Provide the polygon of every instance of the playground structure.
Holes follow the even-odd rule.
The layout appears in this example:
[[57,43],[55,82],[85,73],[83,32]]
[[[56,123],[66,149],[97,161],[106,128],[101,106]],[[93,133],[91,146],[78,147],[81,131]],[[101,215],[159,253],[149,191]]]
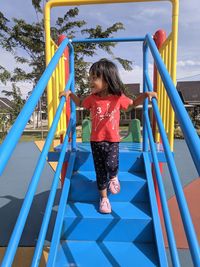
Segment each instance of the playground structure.
[[[141,125],[140,120],[136,119],[134,119],[130,121],[128,129],[128,133],[126,136],[122,137],[120,142],[128,142],[141,143],[142,138],[141,137]],[[82,142],[90,142],[91,127],[91,123],[90,119],[87,119],[87,118],[83,120],[82,125],[82,133],[81,138],[82,136]]]
[[[42,252],[61,171],[64,162],[68,163],[67,173],[65,177],[47,263],[48,266],[115,266],[168,266],[153,183],[151,165],[153,164],[160,197],[172,262],[173,266],[180,266],[175,240],[171,223],[159,165],[160,162],[167,162],[169,169],[194,266],[200,266],[200,255],[198,242],[186,202],[173,156],[173,134],[174,112],[175,112],[197,170],[200,176],[200,143],[199,138],[183,105],[174,85],[176,78],[176,65],[178,18],[178,1],[172,1],[172,31],[158,52],[154,41],[149,34],[143,37],[137,37],[85,40],[70,39],[64,38],[58,48],[50,38],[50,9],[55,6],[70,5],[136,2],[151,2],[149,1],[82,1],[53,1],[47,2],[45,10],[46,47],[46,56],[47,68],[35,88],[32,94],[26,103],[0,149],[0,174],[2,173],[15,146],[24,130],[25,126],[48,82],[49,132],[34,173],[1,266],[11,266],[18,246],[19,242],[47,156],[49,161],[58,161],[54,178],[31,266],[38,266]],[[120,143],[120,163],[119,176],[122,186],[122,191],[118,196],[110,196],[114,212],[110,215],[102,215],[97,212],[98,200],[98,194],[95,184],[95,176],[90,147],[85,143],[76,143],[76,113],[75,104],[71,101],[70,106],[71,113],[66,121],[65,97],[58,99],[59,91],[70,90],[74,91],[74,51],[73,46],[78,42],[142,42],[143,48],[143,91],[152,91],[155,87],[158,92],[158,102],[153,98],[152,106],[157,126],[155,140],[153,134],[148,113],[148,100],[144,101],[143,111],[144,115],[142,148],[138,151],[133,143]],[[148,55],[150,51],[159,74],[153,86],[148,71]],[[60,146],[49,152],[55,134],[62,136]],[[163,146],[163,150],[159,151],[154,144],[161,139]],[[70,65],[66,66],[65,59],[68,55]],[[69,66],[69,72],[65,76],[65,71]]]
[[[178,16],[179,4],[178,0],[172,0],[172,19],[171,32],[165,41],[165,39],[162,34],[160,37],[160,32],[156,33],[154,37],[160,52],[161,56],[170,75],[175,85],[176,82],[176,70],[177,50],[178,28]],[[48,123],[50,127],[54,118],[59,103],[58,99],[59,91],[63,91],[64,85],[69,76],[68,56],[69,54],[67,49],[66,49],[57,66],[48,84]],[[102,1],[98,0],[84,1],[73,1],[57,0],[55,1],[50,1],[46,4],[45,11],[45,18],[46,62],[47,66],[54,54],[57,48],[57,46],[50,36],[50,20],[51,22],[50,12],[53,7],[76,5],[99,4],[119,3],[136,2],[154,2],[150,0],[122,1]],[[174,134],[174,112],[166,92],[164,89],[164,85],[158,72],[154,77],[154,86],[158,93],[158,104],[161,116],[164,124],[165,130],[168,136],[171,149],[173,150]],[[73,40],[73,44],[80,42],[93,42],[97,43],[102,42],[111,42],[109,41],[118,42],[138,42],[142,39],[123,38],[113,39],[112,40],[103,38],[105,39],[81,40]],[[61,136],[65,133],[66,125],[66,114],[69,120],[69,108],[64,108],[56,132],[57,136]],[[160,139],[158,129],[155,134],[157,143]],[[159,0],[155,0],[155,2],[160,2]]]

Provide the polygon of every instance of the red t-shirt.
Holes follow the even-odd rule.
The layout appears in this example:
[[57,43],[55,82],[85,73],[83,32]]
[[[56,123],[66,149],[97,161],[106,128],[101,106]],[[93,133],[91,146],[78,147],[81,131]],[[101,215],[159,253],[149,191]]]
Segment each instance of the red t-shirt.
[[119,131],[120,109],[126,110],[133,102],[131,99],[122,94],[121,96],[111,95],[103,97],[93,94],[91,94],[83,100],[82,105],[85,108],[90,110],[91,119],[92,123],[92,127],[90,141],[100,141],[119,142],[120,140]]

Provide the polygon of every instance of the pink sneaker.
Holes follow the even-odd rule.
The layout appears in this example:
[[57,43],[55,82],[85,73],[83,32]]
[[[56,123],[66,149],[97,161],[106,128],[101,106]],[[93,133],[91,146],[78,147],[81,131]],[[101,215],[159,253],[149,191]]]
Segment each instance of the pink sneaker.
[[101,197],[99,211],[102,213],[111,213],[111,206],[108,198],[104,197],[102,199]]
[[112,179],[110,179],[109,184],[109,189],[112,194],[116,194],[120,192],[120,185],[119,181],[117,177],[116,177]]

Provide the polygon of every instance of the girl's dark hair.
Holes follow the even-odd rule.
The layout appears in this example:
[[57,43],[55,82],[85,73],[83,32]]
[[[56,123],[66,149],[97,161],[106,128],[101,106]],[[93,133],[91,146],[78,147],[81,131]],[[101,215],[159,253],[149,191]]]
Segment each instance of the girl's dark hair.
[[123,92],[124,88],[124,85],[121,80],[118,71],[117,66],[112,62],[106,59],[102,59],[92,65],[89,71],[89,74],[92,75],[99,77],[102,77],[104,80],[108,85],[108,92],[111,94],[120,96]]

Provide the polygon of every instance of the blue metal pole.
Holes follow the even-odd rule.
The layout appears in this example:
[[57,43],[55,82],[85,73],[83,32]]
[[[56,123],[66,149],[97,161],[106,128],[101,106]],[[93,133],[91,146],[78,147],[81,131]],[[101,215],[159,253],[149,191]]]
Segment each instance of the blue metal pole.
[[70,180],[73,171],[76,154],[76,152],[74,151],[72,152],[71,152],[68,166],[67,171],[66,178],[64,182],[64,186],[63,187],[59,205],[57,216],[52,239],[51,244],[49,255],[47,263],[47,267],[54,267],[55,265],[56,257],[60,240],[61,233],[63,222],[65,212],[66,208],[66,204],[70,186]]
[[[148,151],[148,141],[147,130],[146,126],[144,113],[147,111],[148,113],[148,100],[146,97],[143,104],[143,136],[143,151]],[[147,88],[145,76],[145,72],[148,71],[148,49],[147,45],[143,42],[143,92],[147,92]]]
[[[198,242],[195,232],[187,204],[183,191],[177,169],[175,163],[174,158],[170,149],[169,143],[167,137],[162,121],[157,104],[156,100],[152,98],[152,104],[154,112],[157,122],[160,134],[161,134],[164,151],[167,161],[171,177],[179,208],[185,231],[190,249],[190,250],[195,267],[200,267],[200,254]],[[153,89],[150,80],[148,76],[148,73],[146,73],[146,79],[148,86],[149,90],[152,91]]]
[[86,39],[80,39],[76,38],[72,39],[72,43],[98,43],[105,42],[103,43],[108,42],[142,42],[146,39],[143,37],[132,37],[128,38],[102,38],[88,39],[90,38]]
[[146,40],[153,56],[155,63],[160,74],[164,84],[171,103],[175,112],[181,128],[183,132],[185,139],[189,149],[197,170],[200,176],[200,140],[196,132],[188,114],[177,91],[169,74],[165,66],[154,42],[149,34],[147,35],[146,36]]
[[[68,143],[68,141],[72,126],[75,123],[70,120],[68,126],[67,131],[63,144],[61,152],[59,158],[58,163],[51,188],[49,197],[44,216],[43,220],[38,239],[34,254],[33,260],[31,266],[34,267],[39,265],[40,260],[44,243],[49,222],[54,201],[57,187],[58,186],[59,178],[62,167],[64,161],[66,150]],[[65,98],[64,96],[61,98]]]
[[[74,78],[72,81],[71,88],[71,90],[74,94],[75,92],[75,75],[74,58],[74,49],[72,44],[70,43],[69,42],[70,56],[70,73],[72,73]],[[72,128],[72,150],[76,150],[76,115],[74,119],[75,121],[75,122]],[[71,109],[72,112],[76,114],[76,106],[75,104],[71,99],[70,103]]]
[[[157,103],[155,99],[152,99],[152,104],[154,112],[162,139],[165,155],[171,176],[173,185],[177,200],[180,211],[181,216],[183,223],[189,246],[193,261],[195,264],[195,266],[200,267],[200,254],[198,242],[190,214],[185,197],[183,191],[178,173],[176,166],[169,144],[159,111]],[[153,91],[153,90],[150,79],[149,78],[148,73],[145,73],[146,77],[146,79],[149,91]]]
[[174,160],[174,158],[170,149],[169,143],[167,137],[162,121],[157,104],[155,99],[152,99],[152,104],[156,118],[158,126],[162,139],[163,146],[169,169],[172,179],[173,186],[174,188],[182,219],[189,246],[193,261],[195,265],[195,267],[200,267],[200,254],[198,242],[192,221],[185,197],[183,191],[177,169]]
[[[162,121],[159,111],[157,103],[155,99],[153,99],[152,102],[153,108],[156,118],[159,130],[162,138],[165,155],[171,176],[173,185],[177,200],[180,211],[183,224],[187,238],[191,253],[193,261],[195,264],[195,266],[200,266],[200,253],[198,243],[193,225],[190,214],[185,197],[183,191],[178,173],[173,156],[171,152],[169,144],[165,130]],[[150,79],[149,78],[148,73],[146,73],[146,78],[149,90],[149,92],[153,90]]]
[[34,267],[39,266],[40,260],[42,253],[42,251],[46,235],[53,205],[57,188],[60,174],[64,160],[67,146],[68,146],[68,140],[72,125],[72,121],[70,120],[65,138],[63,144],[61,152],[59,157],[58,164],[56,168],[56,170],[49,197],[44,216],[37,244],[34,254],[34,255],[31,267]]
[[61,44],[41,77],[34,89],[31,95],[21,111],[11,129],[6,137],[6,138],[0,147],[0,175],[1,175],[19,139],[26,125],[38,102],[40,97],[44,91],[51,76],[59,60],[62,55],[64,50],[69,42],[69,40],[65,39]]
[[168,241],[169,243],[169,247],[173,265],[173,267],[179,267],[180,265],[177,249],[172,226],[166,197],[161,174],[158,160],[155,147],[152,131],[149,119],[148,111],[146,111],[144,115],[147,126],[147,128],[149,139],[151,150],[152,157],[155,169],[159,191],[161,199],[162,208],[163,212],[165,226],[167,234]]
[[181,215],[182,218],[185,231],[189,245],[191,254],[196,267],[200,267],[200,256],[199,247],[194,228],[189,211],[185,197],[183,191],[177,169],[174,160],[173,156],[171,152],[168,140],[165,131],[164,127],[162,124],[162,120],[160,116],[158,107],[155,99],[152,99],[152,103],[159,129],[162,139],[165,154],[169,168],[170,173],[171,175],[174,188]]
[[[63,96],[58,107],[52,124],[45,142],[44,147],[37,163],[37,166],[35,170],[29,186],[23,203],[16,223],[9,242],[1,267],[7,267],[11,266],[17,249],[26,220],[32,203],[33,199],[39,180],[41,174],[45,163],[46,162],[46,158],[53,139],[62,110],[65,102],[65,98]],[[68,90],[70,86],[73,78],[73,77],[70,77],[70,78],[67,85]]]

